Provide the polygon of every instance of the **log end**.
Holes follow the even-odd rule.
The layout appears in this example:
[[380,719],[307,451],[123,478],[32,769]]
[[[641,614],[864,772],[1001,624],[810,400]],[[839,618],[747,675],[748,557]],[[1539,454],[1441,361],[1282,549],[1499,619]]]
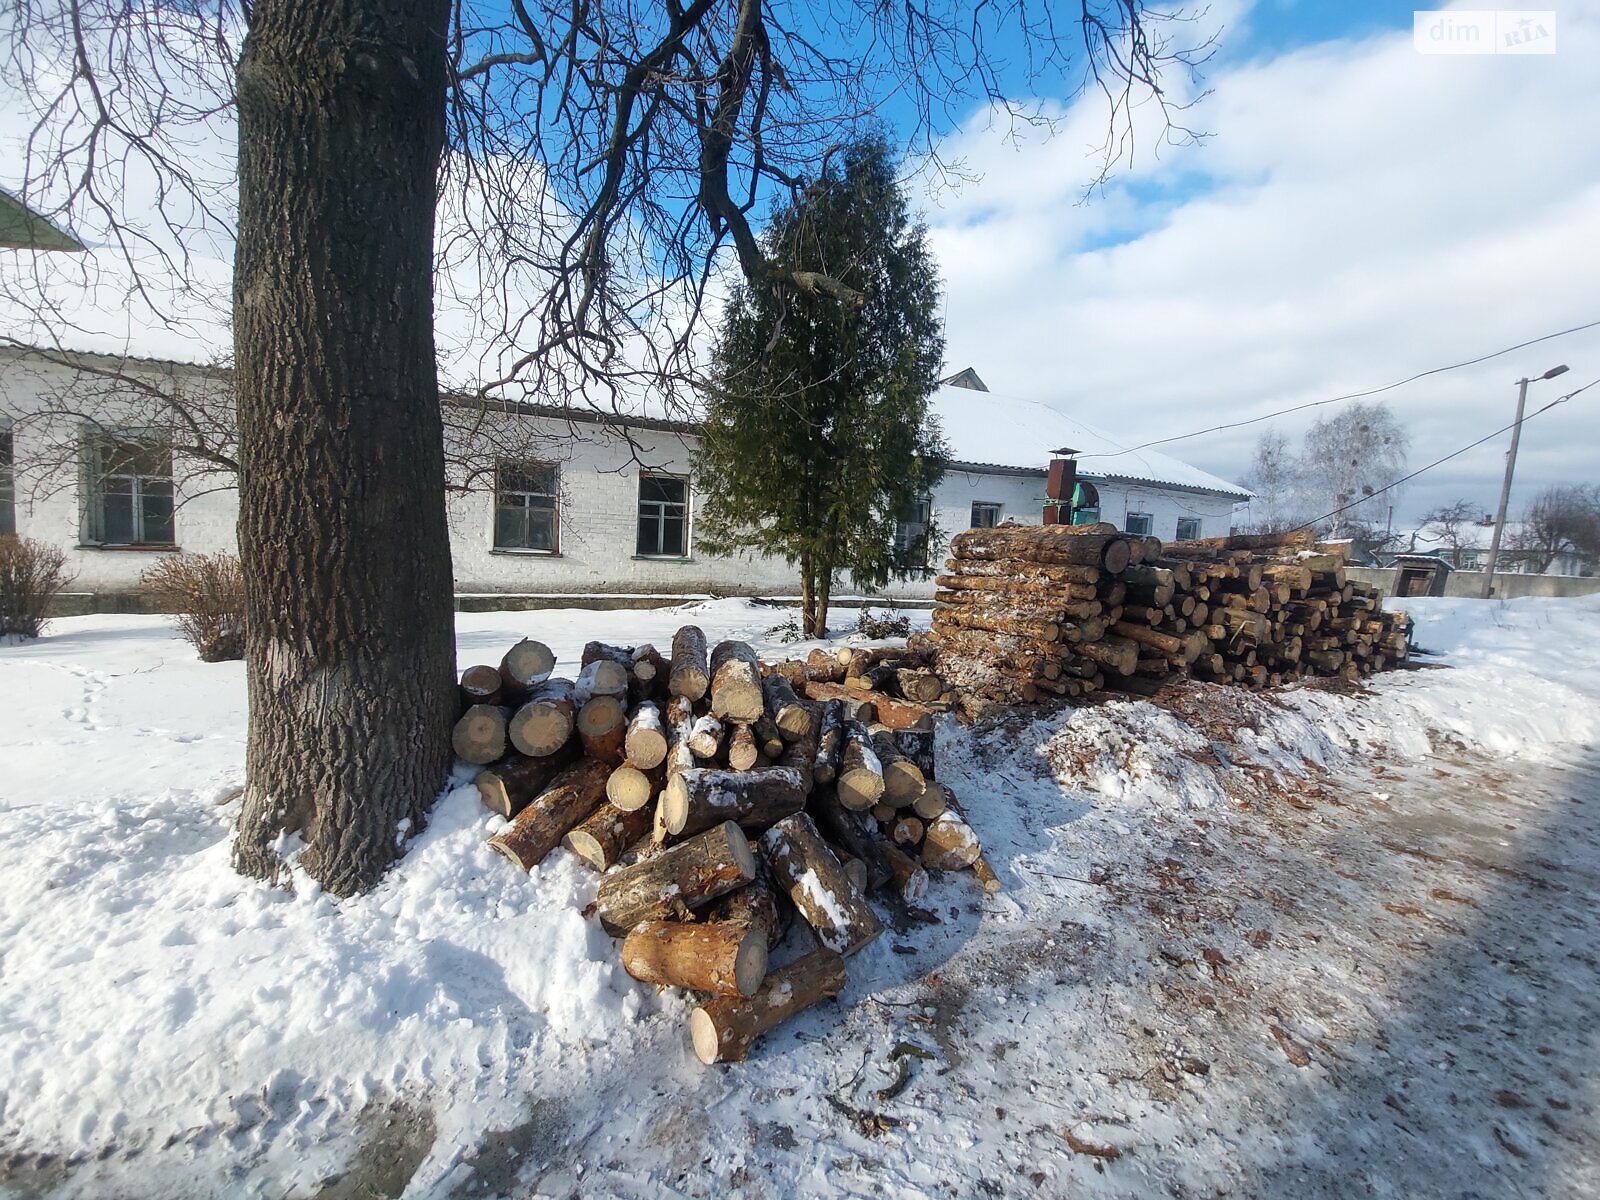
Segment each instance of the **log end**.
[[681,833],[687,824],[689,801],[687,784],[682,774],[672,776],[659,798],[661,822],[668,833],[676,835]]
[[606,868],[605,851],[598,840],[591,834],[581,828],[572,830],[563,838],[565,846],[587,866],[602,873]]
[[694,1010],[690,1018],[690,1028],[692,1043],[697,1056],[703,1064],[712,1065],[722,1061],[740,1061],[731,1055],[725,1060],[720,1034],[713,1016],[703,1007]]
[[741,995],[747,998],[753,996],[760,987],[766,975],[768,959],[768,931],[751,926],[739,947],[735,960],[734,977],[735,985]]

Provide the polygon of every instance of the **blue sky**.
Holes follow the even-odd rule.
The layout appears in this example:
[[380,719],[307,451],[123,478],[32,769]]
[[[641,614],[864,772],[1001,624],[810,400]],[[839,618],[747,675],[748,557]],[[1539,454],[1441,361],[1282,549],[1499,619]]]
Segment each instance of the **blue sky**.
[[[1142,154],[1102,192],[1082,201],[1102,111],[1081,100],[1056,138],[1013,147],[979,115],[946,144],[983,176],[978,183],[921,199],[946,282],[949,367],[974,366],[994,390],[1051,403],[1135,444],[1375,386],[1600,317],[1600,143],[1582,131],[1600,128],[1592,65],[1600,51],[1600,15],[1593,4],[1558,11],[1558,54],[1540,57],[1419,55],[1413,47],[1411,6],[1260,1],[1211,8],[1225,28],[1204,82],[1214,91],[1192,114],[1204,144]],[[1530,407],[1600,376],[1600,331],[1592,331],[1391,392],[1385,397],[1412,435],[1411,465],[1420,466],[1511,421],[1517,377],[1567,362],[1570,374],[1530,391]],[[1600,481],[1600,387],[1525,427],[1513,510],[1548,483]],[[1494,507],[1507,438],[1501,438],[1418,479],[1397,504],[1397,524],[1459,497]],[[1242,476],[1261,425],[1171,444],[1162,449],[1226,478]],[[1272,422],[1293,438],[1329,407]]]

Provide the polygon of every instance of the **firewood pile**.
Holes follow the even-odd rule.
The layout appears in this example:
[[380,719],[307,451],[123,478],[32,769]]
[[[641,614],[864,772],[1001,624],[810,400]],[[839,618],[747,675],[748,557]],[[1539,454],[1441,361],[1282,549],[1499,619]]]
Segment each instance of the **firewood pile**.
[[[692,1047],[705,1063],[742,1060],[755,1039],[788,1017],[843,990],[846,960],[884,930],[873,902],[915,906],[934,871],[971,870],[987,893],[1000,887],[954,794],[934,778],[933,721],[953,700],[942,679],[927,668],[927,651],[843,649],[813,652],[806,660],[764,665],[743,641],[723,641],[710,649],[698,626],[679,628],[667,656],[652,646],[586,645],[577,679],[554,678],[555,657],[545,644],[525,638],[507,651],[499,666],[473,666],[460,677],[462,712],[452,734],[457,757],[480,768],[475,782],[485,804],[509,822],[488,843],[521,871],[529,870],[562,845],[602,878],[591,914],[618,940],[622,967],[641,982],[685,989],[701,999],[689,1018]],[[809,951],[771,970],[769,957],[788,937]]]
[[1402,664],[1409,655],[1409,617],[1382,609],[1378,589],[1346,580],[1342,556],[1315,552],[1308,536],[1242,536],[1163,544],[1159,539],[1127,535],[1104,526],[1006,526],[957,534],[945,574],[938,577],[932,638],[915,644],[935,646],[939,674],[960,692],[969,713],[990,704],[1032,703],[1050,697],[1075,698],[1106,690],[1152,696],[1174,674],[1261,689],[1313,674],[1355,679]]

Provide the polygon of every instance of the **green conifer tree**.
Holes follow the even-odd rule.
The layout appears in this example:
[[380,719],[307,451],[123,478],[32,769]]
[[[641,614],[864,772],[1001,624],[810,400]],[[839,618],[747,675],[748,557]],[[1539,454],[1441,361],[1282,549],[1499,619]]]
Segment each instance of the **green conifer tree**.
[[942,477],[945,448],[927,402],[937,385],[944,344],[939,319],[940,283],[922,225],[914,219],[896,177],[896,160],[882,136],[869,136],[834,153],[797,202],[778,209],[763,239],[774,265],[824,272],[861,295],[859,307],[788,287],[749,285],[736,289],[718,333],[698,471],[702,503],[697,522],[697,540],[715,553],[751,550],[781,557],[800,569],[804,636],[826,637],[826,614],[833,583],[846,573],[858,587],[873,589],[925,566],[928,547],[937,535],[930,519],[911,540],[896,537],[898,524]]

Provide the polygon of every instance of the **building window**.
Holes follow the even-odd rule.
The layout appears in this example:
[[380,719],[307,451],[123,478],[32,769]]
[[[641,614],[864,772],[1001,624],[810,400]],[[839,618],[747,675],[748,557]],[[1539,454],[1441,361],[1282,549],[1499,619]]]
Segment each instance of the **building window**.
[[1460,563],[1461,569],[1472,570],[1478,570],[1480,565],[1478,550],[1464,550],[1460,552]]
[[932,522],[932,502],[930,496],[923,496],[912,502],[897,522],[894,543],[894,555],[896,563],[903,569],[914,570],[924,570],[928,569],[929,533]]
[[1181,518],[1177,520],[1176,533],[1176,540],[1185,541],[1198,539],[1201,535],[1201,520],[1197,518]]
[[558,551],[558,468],[552,464],[530,463],[500,463],[496,469],[496,499],[494,533],[495,549],[552,552]]
[[148,438],[95,437],[86,446],[86,542],[109,546],[174,546],[174,492],[171,449],[163,442]]
[[1003,507],[1000,503],[980,502],[974,502],[971,506],[971,528],[994,528],[1000,523]]
[[642,475],[640,481],[638,516],[637,554],[641,556],[685,557],[687,553],[689,496],[687,480],[670,476]]
[[13,430],[8,424],[0,428],[0,535],[16,533],[15,508],[13,442]]
[[1124,528],[1126,533],[1143,536],[1150,536],[1153,522],[1151,514],[1130,512],[1126,514]]

